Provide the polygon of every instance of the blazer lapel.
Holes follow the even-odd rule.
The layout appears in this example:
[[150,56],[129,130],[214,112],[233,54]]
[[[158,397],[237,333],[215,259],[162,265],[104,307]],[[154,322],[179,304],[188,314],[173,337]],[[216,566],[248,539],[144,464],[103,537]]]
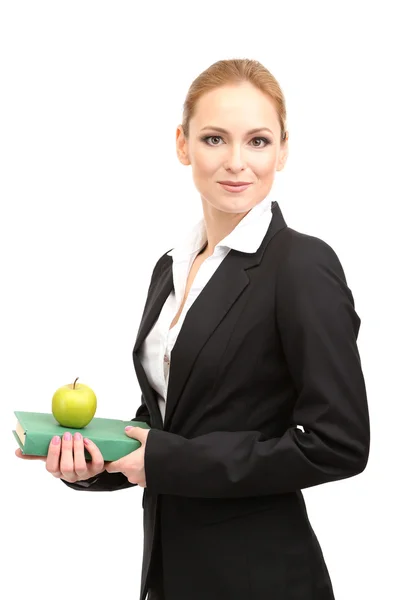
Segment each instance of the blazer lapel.
[[165,256],[166,266],[162,269],[159,277],[152,288],[149,292],[148,298],[139,328],[136,341],[134,347],[133,352],[136,353],[150,331],[157,319],[166,300],[171,292],[174,288],[173,282],[172,265],[172,257]]
[[[272,202],[271,210],[273,214],[269,228],[257,252],[252,254],[231,250],[208,282],[187,313],[171,353],[171,358],[169,380],[164,428],[168,429],[176,406],[199,353],[204,345],[240,295],[250,282],[246,271],[259,264],[266,248],[272,237],[286,225],[277,202]],[[164,303],[173,288],[172,265],[172,258],[168,256],[158,280],[150,291],[148,300],[139,329],[133,352],[136,353],[157,319]]]

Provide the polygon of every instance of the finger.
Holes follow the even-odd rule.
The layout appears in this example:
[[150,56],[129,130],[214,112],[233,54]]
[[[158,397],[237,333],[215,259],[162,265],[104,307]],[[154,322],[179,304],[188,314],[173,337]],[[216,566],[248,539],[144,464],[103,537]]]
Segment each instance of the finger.
[[120,465],[120,460],[114,460],[116,461],[111,461],[107,463],[106,464],[105,470],[110,473],[120,472],[122,471],[122,467]]
[[72,436],[70,432],[65,432],[62,438],[61,449],[60,469],[62,478],[72,482],[76,480],[77,476],[74,469],[73,448],[73,441]]
[[46,462],[46,470],[50,473],[55,477],[59,477],[61,476],[59,463],[60,459],[61,445],[61,440],[59,436],[54,436],[51,441],[49,445],[47,457]]
[[[93,442],[87,438],[80,439],[78,434],[78,440],[74,440],[75,470],[78,475],[81,476],[81,471],[83,468],[83,464],[85,464],[86,473],[89,477],[104,471],[104,461],[101,452],[94,442]],[[84,452],[85,447],[91,456],[91,461],[86,461]]]
[[74,471],[80,480],[89,477],[88,470],[88,466],[84,453],[84,447],[82,434],[79,432],[75,432],[73,439],[73,449],[74,467]]
[[147,439],[148,431],[140,427],[130,426],[128,426],[128,430],[126,427],[125,429],[125,433],[130,437],[137,440],[141,443]]
[[47,456],[40,456],[23,454],[20,448],[19,448],[15,450],[15,455],[20,458],[27,460],[39,460],[46,461]]
[[104,470],[111,473],[112,472],[117,472],[114,468],[114,462],[116,461],[107,461],[105,462],[104,463]]

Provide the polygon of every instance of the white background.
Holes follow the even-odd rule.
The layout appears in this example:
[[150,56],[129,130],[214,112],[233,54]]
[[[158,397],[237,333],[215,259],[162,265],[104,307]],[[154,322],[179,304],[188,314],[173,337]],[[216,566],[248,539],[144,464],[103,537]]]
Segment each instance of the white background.
[[399,525],[397,496],[399,395],[398,374],[398,241],[399,83],[397,58],[400,50],[393,2],[224,2],[154,2],[142,7],[135,1],[2,1],[0,12],[0,136],[1,392],[0,417],[2,458],[0,531],[3,556],[0,597],[6,593],[40,598],[139,598],[142,546],[141,487],[110,493],[78,493],[46,473],[43,461],[25,462],[15,457],[14,410],[49,411],[54,390],[76,379],[93,387],[98,397],[97,416],[131,419],[139,406],[140,392],[132,361],[132,351],[154,263],[202,216],[200,198],[192,180],[190,167],[181,166],[175,152],[175,130],[181,120],[183,100],[194,77],[221,58],[256,58],[276,75],[287,100],[290,155],[284,171],[277,174],[270,198],[278,200],[288,226],[323,239],[335,249],[342,263],[361,321],[359,347],[368,393],[372,433],[369,465],[361,476],[304,491],[310,519],[321,544],[338,600],[398,598],[398,547]]

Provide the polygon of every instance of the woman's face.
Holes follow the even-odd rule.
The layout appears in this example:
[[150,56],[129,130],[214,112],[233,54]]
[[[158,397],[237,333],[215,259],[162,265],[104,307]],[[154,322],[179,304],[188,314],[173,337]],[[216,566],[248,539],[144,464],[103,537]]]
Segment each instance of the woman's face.
[[[280,127],[275,107],[269,97],[247,82],[239,85],[226,85],[204,94],[198,101],[194,115],[189,124],[189,139],[185,139],[181,126],[178,127],[176,144],[178,157],[182,164],[191,165],[194,183],[203,201],[220,211],[231,213],[247,212],[267,196],[272,186],[276,171],[283,169],[288,153],[288,143],[280,141]],[[221,181],[247,182],[251,184],[245,189],[235,193],[227,190],[221,185]],[[260,131],[248,133],[257,127]]]

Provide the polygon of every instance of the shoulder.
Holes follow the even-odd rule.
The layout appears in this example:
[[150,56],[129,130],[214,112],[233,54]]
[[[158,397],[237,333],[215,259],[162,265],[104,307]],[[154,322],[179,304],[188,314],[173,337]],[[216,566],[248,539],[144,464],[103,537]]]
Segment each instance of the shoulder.
[[281,246],[279,270],[281,274],[288,274],[299,277],[323,270],[332,270],[339,276],[345,280],[344,270],[337,254],[330,244],[318,237],[300,232],[286,226],[282,240],[282,246]]
[[317,237],[286,228],[279,251],[279,257],[276,280],[276,301],[278,318],[284,318],[285,322],[307,323],[314,328],[317,323],[321,328],[318,335],[322,335],[323,327],[330,324],[335,327],[341,327],[340,323],[346,323],[344,314],[350,316],[351,322],[357,332],[360,325],[360,319],[356,312],[353,294],[347,283],[344,271],[337,255],[333,248],[325,241]]
[[302,233],[286,227],[279,250],[279,257],[277,269],[276,290],[278,301],[291,303],[295,301],[302,301],[309,302],[311,298],[315,301],[329,303],[342,301],[344,295],[349,302],[354,303],[352,292],[348,286],[344,270],[337,254],[330,244],[318,237]]

